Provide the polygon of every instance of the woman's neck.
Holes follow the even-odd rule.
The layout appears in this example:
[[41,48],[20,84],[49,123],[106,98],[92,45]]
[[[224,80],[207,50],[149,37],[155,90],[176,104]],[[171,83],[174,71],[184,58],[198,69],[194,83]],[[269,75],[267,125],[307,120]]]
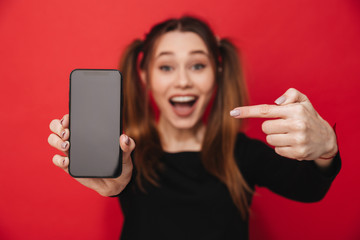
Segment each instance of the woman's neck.
[[168,123],[159,118],[158,128],[161,140],[163,150],[167,152],[172,152],[195,151],[200,151],[205,133],[206,128],[204,124],[200,123],[193,128],[189,129],[178,129]]

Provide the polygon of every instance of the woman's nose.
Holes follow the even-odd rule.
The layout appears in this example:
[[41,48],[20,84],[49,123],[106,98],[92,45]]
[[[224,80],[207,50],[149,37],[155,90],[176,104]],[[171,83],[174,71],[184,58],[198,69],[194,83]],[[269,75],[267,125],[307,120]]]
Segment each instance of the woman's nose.
[[187,88],[192,87],[192,83],[191,79],[189,75],[186,71],[185,69],[181,69],[181,71],[179,71],[176,82],[176,86],[180,88]]

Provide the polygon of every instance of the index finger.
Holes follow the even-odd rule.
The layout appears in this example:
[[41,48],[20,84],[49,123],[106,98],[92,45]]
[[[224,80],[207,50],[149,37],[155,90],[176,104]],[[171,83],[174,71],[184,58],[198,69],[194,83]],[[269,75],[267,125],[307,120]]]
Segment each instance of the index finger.
[[230,116],[237,118],[287,118],[288,116],[287,111],[286,111],[288,106],[287,105],[283,106],[271,105],[264,104],[260,105],[248,106],[238,107],[234,109],[230,112]]

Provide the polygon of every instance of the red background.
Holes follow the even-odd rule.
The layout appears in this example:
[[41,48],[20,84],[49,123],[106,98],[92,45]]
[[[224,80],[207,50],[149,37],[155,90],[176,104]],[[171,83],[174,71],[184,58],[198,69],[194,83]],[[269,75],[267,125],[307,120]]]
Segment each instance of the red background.
[[[324,199],[317,203],[308,204],[291,201],[272,193],[266,189],[257,189],[260,195],[254,198],[252,208],[254,213],[250,223],[250,239],[309,239],[360,239],[359,221],[360,217],[359,171],[360,163],[357,142],[360,135],[358,97],[360,74],[359,70],[360,46],[360,5],[358,0],[281,0],[277,1],[251,0],[194,1],[134,0],[130,1],[106,0],[20,1],[0,0],[0,47],[1,65],[0,78],[1,84],[0,105],[1,146],[0,177],[0,239],[117,239],[120,233],[123,220],[117,199],[105,198],[82,186],[52,164],[51,158],[58,151],[48,146],[49,124],[52,119],[61,117],[68,112],[68,87],[70,71],[75,68],[116,68],[123,49],[133,39],[144,35],[154,23],[169,17],[178,17],[185,13],[195,14],[208,20],[219,37],[230,37],[243,51],[246,76],[252,104],[271,103],[290,87],[295,87],[307,95],[319,113],[332,124],[336,122],[343,167]],[[262,120],[251,120],[247,131],[250,136],[264,139],[260,126]]]

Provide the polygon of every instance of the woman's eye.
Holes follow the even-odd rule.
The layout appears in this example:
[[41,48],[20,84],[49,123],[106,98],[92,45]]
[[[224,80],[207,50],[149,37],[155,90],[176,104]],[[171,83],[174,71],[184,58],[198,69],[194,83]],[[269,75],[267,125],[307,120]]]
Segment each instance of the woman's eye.
[[159,69],[162,71],[168,72],[172,70],[173,68],[172,67],[167,65],[162,65],[164,66],[160,66]]
[[204,64],[196,64],[192,66],[192,69],[195,70],[200,70],[206,67],[205,66]]

